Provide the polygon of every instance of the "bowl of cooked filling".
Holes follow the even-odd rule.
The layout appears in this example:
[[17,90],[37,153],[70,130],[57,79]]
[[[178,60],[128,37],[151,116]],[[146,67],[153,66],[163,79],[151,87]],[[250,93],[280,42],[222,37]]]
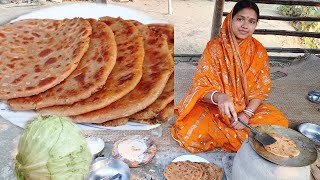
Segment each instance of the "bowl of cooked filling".
[[307,137],[317,145],[320,146],[320,125],[311,123],[304,123],[302,124],[301,124],[297,127],[298,131]]

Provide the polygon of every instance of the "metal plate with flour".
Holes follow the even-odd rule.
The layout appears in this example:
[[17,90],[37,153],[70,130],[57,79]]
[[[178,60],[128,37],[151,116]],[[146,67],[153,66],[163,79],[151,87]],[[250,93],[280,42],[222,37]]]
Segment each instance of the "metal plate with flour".
[[252,133],[249,134],[249,141],[252,148],[262,157],[269,161],[279,165],[285,166],[298,167],[302,167],[307,166],[315,162],[317,158],[317,151],[312,141],[311,141],[306,137],[298,132],[291,129],[279,126],[271,125],[262,125],[255,128],[258,130],[262,132],[269,133],[275,133],[289,138],[295,142],[297,146],[301,153],[297,156],[292,158],[288,158],[277,156],[265,150],[264,146],[254,139],[254,134]]

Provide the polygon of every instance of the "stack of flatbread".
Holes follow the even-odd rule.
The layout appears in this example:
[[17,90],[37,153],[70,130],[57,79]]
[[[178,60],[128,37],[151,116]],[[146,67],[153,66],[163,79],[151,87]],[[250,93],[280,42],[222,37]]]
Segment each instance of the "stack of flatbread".
[[221,168],[220,168],[214,164],[210,163],[198,162],[184,161],[181,161],[177,162],[173,162],[168,165],[164,170],[164,175],[167,180],[177,180],[175,179],[184,180],[221,180],[223,176],[223,172]]
[[108,126],[115,126],[124,124],[131,120],[137,122],[152,124],[168,120],[173,114],[173,49],[174,37],[173,26],[168,24],[153,24],[145,25],[137,21],[105,16],[98,20],[77,18],[64,20],[38,19],[24,20],[0,26],[0,70],[0,99],[5,100],[11,110],[35,110],[42,114],[50,114],[68,116],[75,122],[93,123]]

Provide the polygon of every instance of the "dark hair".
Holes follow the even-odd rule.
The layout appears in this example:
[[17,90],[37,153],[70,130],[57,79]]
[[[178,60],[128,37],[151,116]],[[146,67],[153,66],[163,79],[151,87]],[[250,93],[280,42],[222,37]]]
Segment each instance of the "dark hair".
[[250,8],[254,10],[256,12],[257,16],[257,21],[259,18],[259,9],[257,5],[255,4],[257,3],[255,3],[250,0],[242,0],[238,2],[237,2],[234,7],[233,9],[232,18],[240,11],[245,8]]

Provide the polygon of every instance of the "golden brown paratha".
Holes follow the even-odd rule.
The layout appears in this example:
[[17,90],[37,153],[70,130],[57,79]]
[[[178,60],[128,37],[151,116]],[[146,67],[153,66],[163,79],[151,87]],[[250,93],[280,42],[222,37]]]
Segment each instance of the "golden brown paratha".
[[164,170],[164,176],[165,176],[167,180],[184,179],[188,180],[192,179],[203,180],[222,180],[223,176],[223,172],[221,168],[212,163],[197,162],[185,161],[181,161],[177,162],[173,162],[168,165]]
[[145,58],[143,65],[143,74],[141,79],[139,83],[134,90],[122,98],[104,108],[84,114],[72,117],[74,122],[80,122],[99,123],[104,122],[101,120],[110,120],[129,116],[145,108],[151,104],[159,97],[165,86],[170,76],[173,71],[173,60],[168,48],[168,45],[165,38],[159,37],[154,34],[150,32],[148,37],[144,37]]
[[[133,90],[140,80],[142,75],[142,67],[144,56],[143,38],[141,36],[138,30],[132,23],[124,21],[120,18],[102,17],[100,20],[110,26],[114,34],[117,45],[117,58],[116,63],[111,73],[108,78],[104,87],[99,91],[88,98],[70,105],[58,106],[54,106],[38,110],[42,113],[49,114],[55,114],[68,116],[81,114],[92,111],[102,108],[119,99]],[[96,121],[96,123],[100,123],[105,121]]]
[[128,123],[129,118],[123,117],[125,118],[113,119],[115,120],[106,121],[102,123],[96,123],[96,125],[103,126],[118,126],[123,125],[127,123]]
[[88,19],[92,27],[92,33],[90,37],[90,42],[88,51],[84,55],[75,71],[62,82],[49,90],[33,96],[13,99],[7,101],[10,109],[17,110],[22,110],[37,109],[50,106],[57,105],[71,104],[80,100],[88,98],[92,94],[96,92],[105,84],[108,77],[115,64],[117,51],[115,39],[112,31],[105,23],[92,19]]
[[272,133],[270,135],[277,140],[276,142],[270,145],[265,146],[266,151],[267,151],[277,156],[289,158],[295,157],[299,155],[300,154],[300,150],[297,147],[294,141],[290,139],[289,138],[278,134]]
[[126,20],[126,21],[131,23],[135,25],[138,29],[142,36],[145,37],[149,36],[149,32],[150,32],[149,28],[145,28],[147,27],[138,21],[136,20]]
[[191,180],[199,180],[202,176],[203,172],[202,168],[197,167],[192,165],[192,162],[188,161],[181,161],[177,162],[173,162],[171,163],[165,168],[163,173],[166,179],[169,180]]
[[170,101],[172,102],[168,104],[164,109],[159,112],[159,113],[155,118],[159,121],[164,122],[168,120],[169,118],[173,116],[174,112],[174,101]]
[[137,119],[135,120],[144,119],[151,119],[153,118],[172,101],[173,101],[174,97],[174,74],[172,73],[163,91],[159,97],[157,98],[155,102],[154,102],[149,106],[145,109],[134,114],[129,117],[131,119]]
[[24,20],[0,26],[0,78],[0,99],[7,99],[30,96],[40,93],[56,85],[62,81],[74,71],[83,55],[87,51],[89,44],[89,36],[92,31],[90,23],[82,18],[74,18],[76,19],[54,20],[44,19],[40,20],[34,19]]
[[129,117],[129,121],[134,122],[146,124],[151,125],[153,125],[161,123],[161,122],[156,119],[157,118],[145,119],[130,119]]
[[174,112],[174,101],[170,101],[172,102],[167,105],[167,106],[158,113],[157,114],[154,118],[144,119],[130,119],[130,121],[142,123],[147,124],[154,125],[152,124],[162,123],[167,121],[173,116]]
[[204,174],[202,175],[202,179],[205,180],[222,180],[223,176],[223,172],[221,168],[216,165],[212,163],[209,163],[199,162],[205,170]]
[[190,163],[187,165],[192,166],[193,166],[202,171],[202,173],[199,177],[193,178],[196,179],[203,180],[208,177],[207,176],[206,170],[200,163],[196,162],[187,161]]
[[[209,167],[207,167],[204,165],[200,163],[195,163],[197,166],[201,168],[203,172],[201,176],[201,179],[206,180],[210,179],[210,172],[208,168]],[[212,180],[212,177],[211,178]]]
[[157,34],[163,37],[167,38],[167,42],[168,42],[169,49],[172,55],[173,58],[174,56],[174,26],[170,24],[148,24],[148,28]]

